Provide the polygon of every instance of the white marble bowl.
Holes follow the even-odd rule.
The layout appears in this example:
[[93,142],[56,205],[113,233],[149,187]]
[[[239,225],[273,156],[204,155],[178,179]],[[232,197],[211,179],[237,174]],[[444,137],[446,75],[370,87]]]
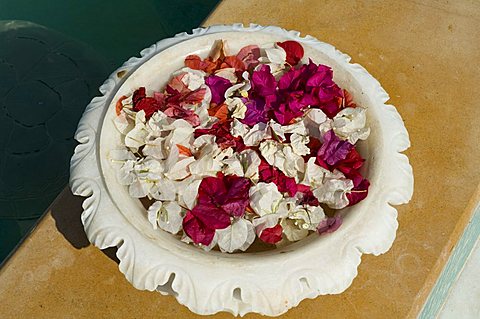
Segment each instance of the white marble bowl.
[[[401,118],[393,106],[385,104],[389,98],[378,82],[361,65],[349,63],[350,57],[338,51],[332,46],[309,36],[301,37],[298,32],[285,30],[278,27],[235,24],[196,29],[190,34],[184,33],[161,41],[142,51],[140,58],[132,58],[112,74],[100,88],[102,96],[94,98],[87,107],[79,124],[75,138],[80,142],[71,161],[71,187],[75,195],[84,196],[82,220],[89,240],[100,249],[118,246],[119,269],[136,288],[174,295],[179,302],[197,314],[212,314],[223,310],[238,316],[253,312],[271,316],[280,315],[306,298],[314,298],[320,295],[342,293],[353,281],[363,253],[378,255],[384,253],[391,247],[398,226],[396,209],[391,206],[406,203],[410,200],[413,190],[413,175],[407,157],[400,153],[409,147],[409,138]],[[165,85],[171,73],[181,67],[186,56],[190,54],[207,55],[215,39],[226,39],[232,53],[249,44],[265,44],[292,39],[301,43],[305,49],[305,56],[333,68],[335,82],[352,93],[355,103],[368,107],[368,118],[371,134],[367,141],[360,143],[360,152],[366,159],[365,173],[371,183],[370,192],[366,199],[353,207],[340,211],[344,218],[343,224],[335,233],[319,236],[313,233],[305,239],[285,247],[263,252],[227,254],[215,251],[207,252],[182,242],[168,233],[153,229],[147,220],[145,209],[139,200],[130,197],[126,188],[117,183],[113,169],[107,159],[108,150],[120,148],[121,137],[113,125],[115,103],[119,97],[141,86],[157,90]]]

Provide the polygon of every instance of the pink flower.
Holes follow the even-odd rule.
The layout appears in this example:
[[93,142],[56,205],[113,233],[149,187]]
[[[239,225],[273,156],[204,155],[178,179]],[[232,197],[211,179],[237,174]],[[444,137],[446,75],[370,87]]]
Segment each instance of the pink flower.
[[181,106],[175,105],[170,104],[164,111],[165,115],[166,115],[172,118],[179,119],[183,119],[188,122],[194,127],[200,125],[200,121],[199,117],[194,111],[189,109],[185,109]]
[[246,70],[251,70],[259,64],[258,58],[260,57],[260,48],[256,45],[251,45],[243,47],[239,52],[238,52],[236,56],[239,60],[243,62]]
[[318,234],[329,233],[331,233],[335,231],[341,226],[342,222],[342,220],[340,216],[337,215],[333,217],[329,217],[318,224],[317,230]]
[[354,185],[354,187],[350,193],[347,193],[347,197],[349,201],[349,206],[354,205],[367,197],[370,184],[370,182],[360,174],[359,170],[362,166],[365,160],[361,156],[356,150],[355,146],[345,141],[342,141],[334,135],[333,131],[328,131],[324,137],[325,141],[319,148],[319,141],[311,138],[309,145],[312,154],[317,153],[316,163],[321,166],[331,171],[336,169],[342,172],[346,178],[351,179]]
[[245,117],[241,122],[247,125],[252,126],[260,122],[265,123],[269,121],[268,113],[271,108],[271,106],[276,100],[276,81],[274,77],[270,72],[270,67],[267,65],[262,65],[260,69],[253,72],[251,79],[252,88],[250,90],[248,99],[242,99],[247,107]]

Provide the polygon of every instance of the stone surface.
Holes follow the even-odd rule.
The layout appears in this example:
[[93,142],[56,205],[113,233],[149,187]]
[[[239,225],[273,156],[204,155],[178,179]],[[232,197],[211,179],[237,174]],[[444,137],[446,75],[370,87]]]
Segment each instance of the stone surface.
[[478,301],[480,300],[480,272],[477,270],[480,269],[480,240],[477,240],[477,243],[458,278],[451,288],[448,298],[441,311],[439,317],[441,319],[454,319],[460,317],[464,319],[474,319],[480,317],[480,305]]
[[[242,22],[278,25],[312,35],[337,47],[363,66],[382,83],[405,121],[412,143],[408,152],[415,174],[415,194],[410,204],[399,208],[399,228],[396,241],[388,253],[379,257],[364,256],[354,283],[345,293],[304,301],[286,314],[284,318],[402,318],[416,315],[471,212],[467,205],[480,181],[480,149],[478,143],[480,128],[476,123],[480,115],[476,97],[472,94],[480,81],[480,75],[475,63],[480,57],[479,28],[480,6],[477,2],[459,1],[454,2],[428,1],[420,4],[414,2],[314,1],[236,1],[224,0],[205,24]],[[22,246],[0,271],[0,298],[2,314],[5,318],[29,317],[42,318],[95,318],[110,317],[133,318],[151,317],[166,318],[199,318],[177,303],[174,298],[134,289],[117,269],[115,262],[90,245],[82,235],[79,219],[81,201],[67,194],[51,207],[51,211]],[[216,318],[230,318],[228,314],[218,314]],[[247,318],[260,317],[248,314]]]

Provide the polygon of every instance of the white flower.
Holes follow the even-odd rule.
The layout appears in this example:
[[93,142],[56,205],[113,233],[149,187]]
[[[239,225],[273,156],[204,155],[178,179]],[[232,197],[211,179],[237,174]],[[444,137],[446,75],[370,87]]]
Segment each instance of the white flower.
[[137,178],[137,176],[134,169],[136,161],[137,160],[127,160],[117,172],[117,178],[118,182],[122,185],[128,186],[132,184]]
[[305,124],[303,120],[299,120],[301,121],[295,122],[295,123],[283,126],[280,126],[280,130],[284,133],[295,133],[301,135],[307,135],[307,130]]
[[165,115],[162,111],[155,111],[157,112],[153,113],[149,120],[147,121],[146,125],[146,129],[149,133],[149,136],[160,137],[158,136],[163,136],[163,132],[165,131],[165,126],[168,126],[173,120]]
[[245,219],[241,218],[234,221],[231,225],[224,229],[215,230],[218,237],[218,246],[222,252],[227,252],[231,253],[237,250],[245,251],[253,242],[255,238],[255,233],[253,224],[249,221]]
[[257,236],[260,236],[263,230],[267,228],[271,228],[276,226],[281,218],[282,217],[278,214],[274,213],[270,214],[267,214],[261,217],[252,219],[252,222],[255,228],[255,233],[256,231]]
[[[268,48],[264,49],[266,55],[259,58],[259,62],[266,64],[270,67],[271,72],[277,79],[282,73],[285,68],[286,60],[286,53],[284,49],[275,45],[275,47]],[[256,67],[259,68],[259,66]]]
[[242,136],[242,138],[246,146],[258,146],[261,141],[267,138],[271,137],[270,131],[268,125],[260,122],[260,123],[255,124],[253,127],[249,128],[247,127],[246,133]]
[[269,164],[276,167],[282,171],[286,176],[293,177],[298,183],[299,179],[299,176],[303,174],[304,170],[304,161],[302,157],[293,151],[292,146],[284,144],[282,144],[272,140],[267,140],[262,142],[261,143],[259,149],[262,155]]
[[346,194],[352,190],[354,186],[352,180],[346,178],[340,171],[335,171],[332,173],[325,175],[323,183],[314,189],[313,192],[314,196],[319,200],[319,202],[327,204],[331,208],[335,209],[339,209],[343,208],[347,206],[349,202]]
[[329,171],[320,166],[316,164],[315,165],[316,158],[312,157],[311,157],[306,164],[304,177],[301,183],[305,185],[309,186],[313,188],[317,187],[323,184],[324,178],[326,174],[330,173]]
[[223,162],[226,166],[224,170],[225,175],[235,175],[248,178],[254,181],[258,181],[259,177],[258,167],[259,167],[261,161],[259,156],[255,151],[247,149],[239,153],[235,153],[230,157],[223,160]]
[[162,229],[173,234],[177,234],[180,230],[182,226],[184,211],[177,203],[173,202],[168,202],[156,201],[149,207],[148,212],[148,220],[152,225],[154,229],[157,229],[157,225]]
[[168,146],[172,146],[178,144],[184,145],[188,146],[193,138],[194,129],[191,124],[186,121],[182,119],[177,119],[169,125],[165,126],[163,130],[165,131],[169,131],[168,136],[167,134],[166,141]]
[[304,238],[308,235],[309,231],[306,229],[300,228],[296,225],[294,220],[286,218],[285,218],[281,220],[280,225],[282,226],[283,232],[288,240],[291,241],[296,241],[300,240]]
[[268,59],[270,63],[281,65],[284,65],[286,62],[286,53],[284,49],[280,47],[272,47],[274,48],[269,48],[265,49],[265,52]]
[[235,68],[223,68],[216,71],[215,70],[215,75],[226,79],[230,81],[233,85],[234,84],[237,82],[237,77],[235,73]]
[[269,125],[270,128],[272,132],[272,134],[277,140],[284,141],[286,140],[284,133],[285,133],[281,125],[273,120],[270,120]]
[[180,158],[179,151],[177,146],[173,146],[170,150],[170,152],[166,160],[163,162],[164,166],[164,176],[170,180],[179,180],[183,179],[189,175],[190,175],[190,170],[189,172],[188,166],[196,160],[193,156],[188,157]]
[[[147,197],[152,198],[173,200],[175,196],[175,192],[168,187],[168,180],[163,179],[162,177],[164,169],[163,165],[158,161],[150,157],[146,157],[137,160],[136,162],[132,161],[127,161],[120,170],[120,175],[119,182],[124,185],[129,185],[129,192],[132,197],[138,198]],[[162,194],[160,194],[160,190],[162,190]]]
[[312,137],[314,137],[321,140],[322,136],[329,130],[331,129],[332,121],[326,115],[322,110],[314,108],[307,110],[305,117],[303,121],[305,126],[307,130],[307,134]]
[[353,108],[349,107],[342,110],[333,118],[333,122],[332,127],[337,136],[347,140],[354,145],[359,139],[364,140],[368,138],[370,130],[366,125],[366,109],[359,107]]
[[204,78],[205,80],[206,73],[200,70],[194,70],[190,68],[186,67],[183,68],[173,73],[173,76],[184,74],[181,80],[188,88],[189,90],[194,91],[198,89],[204,85],[205,83]]
[[249,131],[249,127],[245,124],[241,123],[239,120],[235,119],[234,119],[231,125],[231,127],[230,131],[234,137],[242,137],[246,135]]
[[325,219],[325,215],[322,207],[318,206],[302,205],[304,206],[297,206],[290,210],[289,213],[288,218],[295,220],[294,224],[298,227],[302,229],[309,230],[316,230],[320,222]]
[[236,84],[233,85],[227,89],[224,96],[225,98],[226,99],[232,96],[237,91],[239,92],[241,96],[246,97],[248,96],[248,91],[250,90],[251,86],[249,79],[249,74],[246,70],[242,73],[242,77],[244,80],[243,82]]
[[114,124],[117,129],[122,135],[126,135],[129,132],[134,128],[134,121],[122,110],[119,115],[114,118]]
[[199,185],[201,184],[202,178],[197,176],[192,175],[180,181],[175,181],[175,187],[177,191],[178,200],[179,204],[189,209],[193,209],[196,203],[198,192]]
[[336,170],[332,172],[321,167],[315,163],[315,158],[311,157],[307,162],[304,177],[301,183],[309,186],[312,188],[314,196],[322,203],[327,204],[330,208],[339,209],[346,207],[348,204],[348,199],[345,195],[354,188],[352,180],[346,178],[340,171]]
[[221,171],[224,165],[222,161],[233,154],[233,148],[228,148],[222,151],[215,142],[216,137],[212,135],[201,135],[193,142],[195,161],[190,164],[189,169],[192,174],[200,176],[215,176],[217,172]]
[[276,205],[272,205],[272,209],[270,212],[252,220],[253,225],[255,226],[255,230],[258,236],[260,236],[263,230],[267,228],[271,228],[277,225],[280,220],[287,217],[291,208],[294,203],[294,198],[284,198],[282,197]]
[[127,160],[118,171],[117,176],[118,182],[122,185],[129,186],[128,189],[131,196],[136,198],[140,198],[144,197],[153,198],[160,200],[174,200],[176,195],[174,183],[164,176],[164,165],[159,161],[151,157],[146,157],[135,160]]
[[168,155],[168,150],[165,146],[165,137],[159,137],[147,136],[145,140],[145,145],[142,151],[142,153],[146,156],[150,156],[157,159],[161,160],[166,158]]
[[273,183],[267,183],[261,182],[251,187],[249,191],[250,203],[251,208],[260,216],[263,216],[267,214],[272,214],[276,212],[280,203],[283,198],[282,194],[278,191],[277,186]]
[[145,144],[145,140],[148,134],[145,123],[145,113],[142,109],[141,111],[137,112],[135,118],[135,126],[125,137],[125,145],[133,151],[137,152],[139,148]]
[[310,149],[306,146],[309,142],[309,136],[305,135],[301,135],[296,133],[293,133],[290,138],[291,146],[294,153],[301,156],[306,155],[310,153]]
[[246,106],[241,99],[237,97],[232,97],[234,98],[227,98],[225,101],[232,118],[236,118],[243,119],[247,110]]
[[176,145],[182,145],[188,147],[193,137],[194,128],[186,121],[182,119],[177,119],[170,123],[164,118],[157,118],[156,120],[152,121],[153,116],[149,121],[147,126],[149,133],[145,140],[145,146],[143,149],[143,155],[151,156],[157,159],[165,159],[168,155],[171,149],[176,147]]

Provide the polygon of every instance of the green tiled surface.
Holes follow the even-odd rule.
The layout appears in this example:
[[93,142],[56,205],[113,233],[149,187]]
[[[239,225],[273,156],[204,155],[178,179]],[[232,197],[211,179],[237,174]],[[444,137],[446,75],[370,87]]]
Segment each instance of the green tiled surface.
[[73,136],[76,126],[85,106],[98,91],[98,87],[109,73],[131,56],[137,55],[140,50],[161,39],[197,27],[217,4],[217,0],[192,0],[170,1],[166,0],[110,1],[83,0],[47,1],[21,0],[12,1],[0,0],[0,207],[0,263],[30,229],[68,181],[69,162],[75,143]]

